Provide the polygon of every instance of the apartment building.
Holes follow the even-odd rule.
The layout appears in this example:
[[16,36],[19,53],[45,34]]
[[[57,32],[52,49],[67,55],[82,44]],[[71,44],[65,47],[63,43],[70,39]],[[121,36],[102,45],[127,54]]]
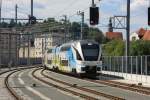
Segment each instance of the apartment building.
[[15,30],[9,29],[0,29],[0,65],[7,65],[11,62],[13,65],[17,65],[18,57],[18,52],[19,48],[18,47],[19,40],[19,36],[20,35],[16,34]]

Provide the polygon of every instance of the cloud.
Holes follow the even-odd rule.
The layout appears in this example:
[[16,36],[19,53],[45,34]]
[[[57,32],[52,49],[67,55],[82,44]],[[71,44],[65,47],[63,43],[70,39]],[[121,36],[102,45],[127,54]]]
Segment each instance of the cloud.
[[148,5],[148,0],[133,0],[131,3],[131,10],[133,10],[133,11],[141,8],[142,7],[147,7]]
[[[54,17],[58,19],[62,19],[64,17],[60,17],[65,14],[66,14],[71,21],[81,21],[81,16],[78,16],[76,12],[80,10],[85,12],[85,22],[90,22],[88,21],[89,17],[89,8],[91,5],[91,0],[34,0],[34,15],[38,18],[43,18]],[[115,15],[126,15],[126,0],[106,0],[98,1],[100,0],[95,0],[95,2],[96,2],[100,2],[96,4],[98,5],[96,6],[100,7],[100,25],[103,24],[107,25],[108,23],[109,17],[111,17]],[[147,22],[146,24],[147,18],[147,14],[148,0],[131,0],[131,31],[132,31],[139,27],[147,26]],[[15,14],[15,4],[17,3],[19,8],[18,9],[18,18],[27,18],[27,15],[30,14],[30,0],[3,0],[2,17],[9,17],[14,18]]]

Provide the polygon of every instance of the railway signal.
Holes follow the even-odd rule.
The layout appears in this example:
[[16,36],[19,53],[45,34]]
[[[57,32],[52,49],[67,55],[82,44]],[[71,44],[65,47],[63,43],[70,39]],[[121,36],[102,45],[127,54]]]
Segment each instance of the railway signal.
[[97,25],[99,22],[99,8],[97,7],[90,7],[90,24],[93,25]]
[[150,27],[150,7],[148,7],[148,24]]
[[90,25],[97,25],[99,22],[99,7],[96,7],[95,3],[94,5],[94,0],[92,0],[92,7],[90,7]]

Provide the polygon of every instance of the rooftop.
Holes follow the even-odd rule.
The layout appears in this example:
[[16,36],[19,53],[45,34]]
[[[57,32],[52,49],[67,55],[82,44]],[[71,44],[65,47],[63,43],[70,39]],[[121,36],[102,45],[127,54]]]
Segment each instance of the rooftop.
[[109,39],[119,39],[123,40],[123,37],[122,32],[106,32],[106,37]]

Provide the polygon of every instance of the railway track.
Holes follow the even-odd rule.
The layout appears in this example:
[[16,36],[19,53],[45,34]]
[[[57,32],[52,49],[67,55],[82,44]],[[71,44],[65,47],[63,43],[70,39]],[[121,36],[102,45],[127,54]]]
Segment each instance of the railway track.
[[[62,74],[72,76],[70,77],[75,77],[91,82],[101,84],[107,85],[113,87],[121,88],[122,89],[131,91],[139,93],[146,95],[148,95],[149,97],[150,93],[150,88],[148,87],[139,86],[134,84],[129,84],[115,81],[107,80],[100,80],[86,79],[81,78],[77,76],[71,75],[67,73],[60,72]],[[58,72],[56,72],[56,73],[60,73]]]
[[5,83],[6,87],[8,90],[16,100],[22,100],[21,96],[19,96],[9,84],[9,77],[13,74],[21,70],[16,70],[7,75],[7,77],[5,79]]
[[[127,90],[139,93],[146,95],[150,95],[150,88],[148,87],[139,86],[134,84],[129,84],[115,81],[107,80],[95,80],[91,79],[93,80],[88,79],[84,79],[84,80],[96,83],[107,85],[113,87],[115,87]],[[77,76],[72,76],[75,77]],[[80,79],[82,79],[81,77]]]
[[[4,83],[8,91],[9,91],[9,92],[16,100],[23,100],[22,97],[20,96],[15,92],[15,90],[13,89],[13,87],[10,86],[10,84],[9,84],[9,79],[15,73],[19,71],[21,71],[26,69],[34,68],[34,67],[25,68],[24,66],[23,68],[13,69],[12,70],[8,70],[0,73],[0,75],[6,74],[5,73],[9,73],[5,78],[4,80]],[[9,73],[10,72],[10,73]]]
[[114,87],[123,88],[121,89],[129,90],[135,92],[142,93],[140,94],[150,95],[150,88],[146,87],[138,86],[134,84],[128,84],[114,81],[106,80],[95,80],[85,79],[85,80],[96,83],[103,84]]
[[[84,91],[82,93],[78,93],[76,92],[75,94],[75,91],[70,91],[69,89],[69,91],[65,88],[58,86],[57,86],[54,84],[50,83],[46,81],[46,84],[49,84],[64,91],[69,92],[73,94],[77,95],[85,99],[93,100],[97,100],[98,98],[88,96],[90,95],[81,94],[84,92],[91,94],[92,94],[98,97],[102,97],[107,99],[116,100],[124,100],[126,99],[114,96],[100,92],[90,89],[78,86],[76,84],[72,84],[59,80],[49,76],[45,74],[44,75],[44,70],[43,70],[39,73],[46,78],[47,78],[54,81],[64,85],[68,86],[72,88],[79,89],[77,90]],[[34,75],[34,73],[37,71],[34,71],[33,74],[35,78],[36,78],[43,82],[43,81],[44,80],[40,79]],[[45,84],[45,81],[44,82]]]
[[52,86],[66,92],[68,92],[72,94],[80,97],[88,100],[99,100],[95,98],[94,98],[90,96],[84,95],[84,94],[73,91],[70,90],[66,88],[60,86],[52,83],[44,80],[41,78],[36,76],[35,73],[37,71],[41,69],[37,69],[32,72],[33,77],[46,84],[50,86]]

